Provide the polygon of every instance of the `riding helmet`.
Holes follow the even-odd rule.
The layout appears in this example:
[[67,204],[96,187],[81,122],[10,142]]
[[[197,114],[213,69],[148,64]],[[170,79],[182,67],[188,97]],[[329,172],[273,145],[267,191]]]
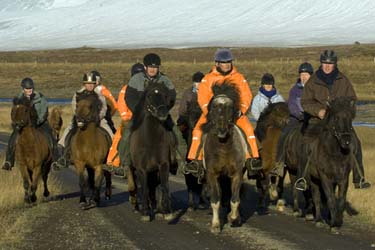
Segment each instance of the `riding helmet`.
[[138,63],[134,64],[131,68],[131,76],[132,76],[140,72],[144,72],[144,65],[140,63]]
[[147,67],[148,66],[159,66],[161,65],[161,61],[160,57],[156,54],[154,53],[150,53],[146,55],[145,56],[143,60],[143,64]]
[[228,62],[233,61],[233,56],[230,50],[226,48],[221,48],[216,51],[214,58],[215,62]]
[[310,63],[306,62],[303,63],[299,66],[298,73],[303,73],[305,72],[310,74],[311,76],[313,73],[313,67]]
[[100,81],[101,77],[100,73],[98,71],[94,70],[90,72],[92,73],[91,74],[95,76],[98,81]]
[[337,62],[337,57],[336,53],[332,50],[325,50],[320,56],[320,61],[321,63],[332,64],[336,64]]
[[262,77],[261,81],[261,85],[274,85],[275,83],[275,81],[273,75],[269,73],[265,73]]
[[192,81],[195,82],[200,83],[204,76],[205,75],[201,72],[199,71],[195,73],[194,74],[192,77]]
[[34,83],[32,79],[27,77],[28,78],[24,78],[21,82],[21,87],[24,89],[33,89],[34,87]]
[[96,83],[97,78],[95,74],[94,76],[94,74],[90,72],[91,73],[85,73],[83,76],[83,83]]

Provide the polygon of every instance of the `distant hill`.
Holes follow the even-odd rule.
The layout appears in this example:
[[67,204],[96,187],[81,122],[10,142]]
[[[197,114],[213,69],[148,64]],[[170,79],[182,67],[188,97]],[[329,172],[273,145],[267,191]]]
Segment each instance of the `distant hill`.
[[319,0],[306,0],[302,1],[288,0],[239,0],[235,1],[191,0],[187,2],[170,0],[9,0],[0,0],[0,51],[73,48],[85,46],[103,48],[140,48],[159,47],[176,48],[218,46],[242,47],[253,46],[288,47],[363,43],[375,43],[375,1],[371,0],[335,0],[331,1]]

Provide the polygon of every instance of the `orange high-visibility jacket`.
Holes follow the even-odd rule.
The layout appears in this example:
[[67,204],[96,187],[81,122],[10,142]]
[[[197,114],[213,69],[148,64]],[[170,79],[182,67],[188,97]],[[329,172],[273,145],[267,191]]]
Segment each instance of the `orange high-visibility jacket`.
[[240,92],[240,100],[241,110],[242,114],[246,114],[246,113],[250,106],[252,98],[252,94],[249,87],[248,83],[242,74],[241,75],[234,66],[232,70],[228,75],[224,75],[217,71],[216,67],[214,66],[211,72],[205,75],[200,84],[198,90],[198,102],[204,114],[207,115],[208,111],[208,105],[213,96],[212,87],[213,84],[221,84],[225,82],[234,84]]
[[112,106],[114,110],[112,112],[112,116],[117,109],[117,103],[115,99],[109,90],[110,89],[108,89],[102,84],[98,85],[97,87],[106,99],[107,103],[109,101],[111,102],[111,106]]
[[129,121],[132,117],[132,113],[130,109],[128,107],[125,100],[125,96],[126,90],[128,85],[124,85],[120,91],[118,98],[117,106],[120,116],[123,121]]

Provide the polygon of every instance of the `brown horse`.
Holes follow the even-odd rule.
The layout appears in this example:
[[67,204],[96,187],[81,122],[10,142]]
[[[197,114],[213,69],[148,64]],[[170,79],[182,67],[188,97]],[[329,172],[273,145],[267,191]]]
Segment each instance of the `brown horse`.
[[241,218],[239,213],[240,197],[240,191],[243,181],[243,174],[245,163],[247,145],[241,130],[235,125],[240,108],[239,95],[237,88],[232,83],[224,83],[220,85],[213,85],[212,90],[214,95],[208,107],[207,123],[202,125],[202,129],[204,133],[203,152],[203,163],[206,169],[206,178],[210,192],[210,200],[213,213],[211,228],[211,232],[216,233],[221,232],[220,211],[221,203],[227,205],[230,201],[230,212],[227,216],[228,223],[232,226],[239,226],[241,223]]
[[47,137],[39,130],[36,127],[37,114],[30,99],[23,97],[14,99],[11,114],[12,123],[13,123],[18,132],[18,135],[16,143],[15,158],[20,170],[23,180],[23,184],[25,191],[24,199],[26,203],[33,203],[37,200],[36,193],[37,188],[40,177],[42,177],[44,185],[44,197],[48,197],[49,193],[47,185],[48,174],[50,170],[52,161],[52,153],[49,147]]
[[273,173],[275,166],[278,141],[284,127],[287,125],[289,117],[289,110],[287,104],[284,102],[279,102],[277,103],[272,103],[267,106],[261,114],[257,122],[255,130],[255,134],[260,144],[260,154],[262,161],[262,170],[253,176],[248,177],[256,179],[256,183],[259,193],[258,208],[258,212],[263,213],[267,212],[267,204],[266,197],[269,196],[272,201],[278,198],[277,186],[279,183],[277,173]]
[[62,116],[62,112],[61,108],[57,107],[54,107],[49,114],[48,119],[48,121],[52,129],[53,137],[57,142],[59,139],[60,131],[62,127],[63,123]]
[[[71,147],[72,160],[79,176],[80,196],[80,204],[82,209],[86,209],[98,206],[100,201],[100,189],[103,178],[103,173],[102,164],[105,164],[111,141],[108,139],[105,131],[99,127],[100,120],[99,117],[99,113],[102,104],[98,96],[95,92],[83,92],[77,94],[76,120],[78,128],[77,132],[72,136]],[[104,175],[106,182],[106,188],[105,195],[106,199],[110,199],[111,195],[111,175],[108,171],[104,171]],[[88,186],[92,192],[90,199],[87,203],[84,189],[86,185],[84,174],[86,168],[88,175]]]

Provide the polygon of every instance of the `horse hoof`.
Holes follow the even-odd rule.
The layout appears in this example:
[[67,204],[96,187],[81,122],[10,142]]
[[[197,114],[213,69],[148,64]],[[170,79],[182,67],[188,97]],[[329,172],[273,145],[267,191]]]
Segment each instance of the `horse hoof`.
[[302,217],[302,212],[299,210],[295,210],[297,211],[293,211],[293,216],[297,218]]
[[141,221],[144,222],[150,222],[151,221],[151,217],[150,216],[146,216],[144,215],[142,216],[141,217]]
[[323,222],[319,221],[315,223],[315,226],[318,228],[324,228],[325,226],[325,224]]
[[314,219],[314,218],[313,214],[306,214],[305,216],[305,220],[308,221],[313,221]]
[[79,205],[81,209],[84,209],[87,205],[87,203],[85,202],[80,202]]
[[338,227],[331,227],[330,230],[331,233],[336,235],[340,234],[340,231]]
[[278,199],[278,195],[277,188],[272,185],[271,185],[269,189],[269,197],[271,201],[274,201]]
[[106,200],[110,200],[111,198],[111,196],[107,196],[106,194],[105,199]]
[[286,203],[284,199],[279,199],[277,202],[276,207],[277,211],[282,212],[286,211],[285,210],[285,203]]
[[167,213],[169,214],[164,214],[164,220],[170,221],[170,220],[174,219],[174,214],[172,213]]
[[219,234],[221,231],[219,226],[213,226],[214,227],[211,227],[210,231],[212,232],[210,233]]

